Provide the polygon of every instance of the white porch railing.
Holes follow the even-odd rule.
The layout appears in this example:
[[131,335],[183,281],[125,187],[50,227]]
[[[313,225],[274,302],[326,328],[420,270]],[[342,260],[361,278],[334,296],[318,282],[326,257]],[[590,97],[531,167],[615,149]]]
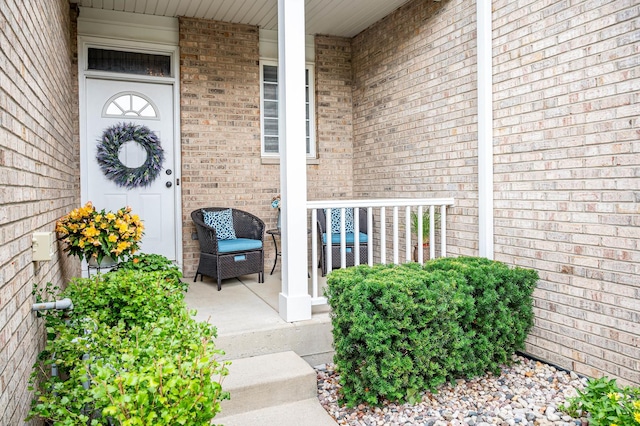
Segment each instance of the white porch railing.
[[[310,201],[306,203],[310,218],[311,240],[311,262],[313,273],[311,273],[311,293],[312,305],[326,304],[328,300],[320,294],[318,275],[322,272],[317,268],[322,235],[319,235],[317,223],[318,219],[317,209],[325,209],[326,222],[324,227],[330,234],[331,226],[331,210],[340,209],[340,264],[342,269],[347,266],[347,245],[345,219],[345,209],[354,208],[354,224],[353,243],[348,243],[353,253],[353,261],[355,265],[360,264],[360,250],[367,250],[367,263],[371,266],[375,263],[386,264],[388,255],[394,264],[412,261],[412,251],[413,247],[411,225],[411,212],[417,213],[417,248],[423,247],[423,223],[421,219],[426,208],[429,210],[430,225],[429,240],[430,258],[436,258],[436,215],[440,216],[438,220],[440,224],[439,232],[440,244],[439,256],[444,257],[447,251],[446,224],[446,207],[454,205],[454,198],[441,198],[437,199],[398,199]],[[333,262],[332,235],[326,235],[326,250],[324,254],[326,261],[327,275],[332,269]],[[360,239],[360,209],[366,209],[367,225],[367,238],[366,249]],[[418,263],[424,263],[423,250],[418,249]],[[391,217],[387,218],[387,210],[391,210]],[[389,233],[387,227],[391,228]]]

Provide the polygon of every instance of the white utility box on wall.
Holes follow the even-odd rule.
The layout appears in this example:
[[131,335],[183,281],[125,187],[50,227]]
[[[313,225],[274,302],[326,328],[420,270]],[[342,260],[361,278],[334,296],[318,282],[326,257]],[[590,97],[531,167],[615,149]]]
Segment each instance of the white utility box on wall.
[[33,261],[50,261],[53,257],[53,245],[54,243],[53,232],[35,232],[32,237]]

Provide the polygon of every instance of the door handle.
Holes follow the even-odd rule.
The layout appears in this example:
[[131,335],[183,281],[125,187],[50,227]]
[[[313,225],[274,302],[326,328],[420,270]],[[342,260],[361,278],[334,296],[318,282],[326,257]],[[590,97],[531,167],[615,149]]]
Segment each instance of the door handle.
[[168,189],[169,188],[172,186],[172,182],[168,181],[168,183],[167,181],[165,185]]

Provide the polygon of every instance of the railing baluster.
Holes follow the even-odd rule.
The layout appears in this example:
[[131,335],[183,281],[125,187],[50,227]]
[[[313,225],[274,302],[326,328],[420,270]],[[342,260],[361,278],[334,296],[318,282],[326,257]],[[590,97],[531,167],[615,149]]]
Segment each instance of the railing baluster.
[[435,208],[434,204],[429,206],[430,222],[430,232],[429,239],[430,255],[430,259],[434,259],[435,257]]
[[354,265],[356,266],[360,264],[360,249],[359,214],[359,208],[357,207],[353,209],[354,221]]
[[326,242],[325,246],[326,250],[325,257],[327,263],[326,268],[327,275],[332,269],[332,238],[331,219],[332,209],[328,207],[325,212],[325,234]]
[[405,242],[406,240],[405,249],[406,253],[405,260],[406,262],[410,262],[412,260],[411,251],[411,207],[407,206],[405,209]]
[[346,213],[345,208],[341,208],[340,211],[340,250],[341,268],[346,268],[346,243],[345,220],[345,215]]
[[418,243],[417,247],[418,255],[418,261],[420,264],[424,264],[424,252],[423,247],[425,242],[423,240],[423,219],[422,221],[423,213],[423,207],[421,204],[418,208],[417,216],[418,230]]
[[317,254],[318,251],[317,247],[318,243],[318,232],[316,224],[317,222],[317,210],[312,208],[311,213],[311,261],[312,269],[315,273],[311,274],[312,284],[312,298],[316,298],[319,297],[318,279],[318,275],[315,269],[315,263],[318,257]]
[[399,253],[398,240],[399,236],[398,221],[398,207],[394,205],[393,209],[392,220],[393,246],[393,263],[397,265],[399,262]]
[[383,205],[380,209],[380,251],[381,251],[380,255],[382,264],[386,264],[386,221],[385,208]]
[[446,235],[446,205],[441,205],[440,212],[441,235],[441,257],[446,257],[447,255]]
[[367,211],[367,238],[368,262],[369,266],[373,266],[373,208],[368,206]]

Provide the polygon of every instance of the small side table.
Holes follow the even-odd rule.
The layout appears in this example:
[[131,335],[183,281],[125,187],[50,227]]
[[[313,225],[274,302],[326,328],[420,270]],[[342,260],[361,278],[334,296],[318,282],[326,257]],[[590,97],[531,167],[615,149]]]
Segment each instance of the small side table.
[[[272,236],[274,246],[275,250],[275,255],[274,264],[270,273],[270,275],[272,275],[274,271],[277,264],[277,260],[280,255],[282,254],[278,247],[276,239],[276,236],[281,236],[281,229],[279,228],[273,228],[275,229],[270,229],[266,231],[266,233]],[[309,228],[306,232],[310,235],[311,231]]]
[[276,239],[276,235],[281,237],[281,230],[278,228],[273,228],[275,229],[270,229],[266,231],[266,233],[272,236],[273,242],[275,249],[275,257],[274,264],[270,273],[270,275],[272,275],[274,271],[277,264],[277,260],[280,255],[281,257],[281,252],[279,251]]

